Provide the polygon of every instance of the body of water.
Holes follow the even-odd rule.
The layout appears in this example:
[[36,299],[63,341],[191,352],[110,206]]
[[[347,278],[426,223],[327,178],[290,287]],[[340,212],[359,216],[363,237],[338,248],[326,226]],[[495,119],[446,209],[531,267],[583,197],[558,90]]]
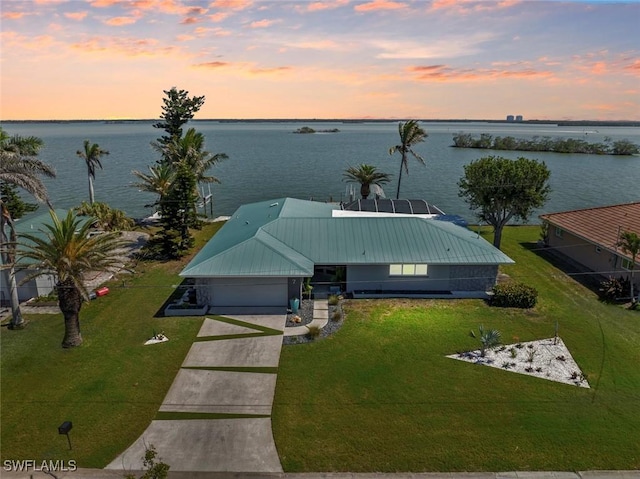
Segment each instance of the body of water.
[[[229,157],[209,172],[223,182],[211,187],[214,200],[214,215],[230,215],[242,204],[285,196],[326,201],[346,199],[347,185],[341,178],[346,167],[367,163],[393,175],[393,181],[384,187],[387,197],[394,197],[400,162],[399,155],[389,156],[388,149],[399,142],[397,123],[285,122],[233,122],[202,121],[191,124],[206,136],[206,149],[213,153],[225,152]],[[409,174],[402,177],[401,197],[426,199],[449,214],[456,214],[474,222],[474,215],[458,194],[457,182],[463,174],[463,166],[483,156],[494,154],[512,158],[523,156],[544,161],[551,171],[551,198],[539,213],[592,207],[640,200],[640,156],[630,157],[480,150],[451,148],[452,136],[459,132],[528,138],[545,136],[584,139],[590,142],[626,139],[640,145],[640,127],[575,127],[521,124],[422,122],[422,126],[430,136],[414,149],[426,160],[426,167],[410,158]],[[148,216],[154,211],[143,206],[154,201],[153,195],[141,192],[130,185],[135,181],[132,170],[148,172],[147,167],[155,163],[159,156],[149,144],[163,134],[152,126],[152,122],[114,123],[89,122],[85,123],[10,123],[2,126],[9,133],[43,138],[45,146],[39,157],[57,168],[57,178],[45,181],[55,208],[70,208],[89,198],[86,165],[76,154],[86,138],[111,152],[101,160],[105,169],[97,171],[94,185],[96,200],[108,203],[134,217]],[[340,133],[292,134],[301,126],[310,126],[317,130],[338,128]],[[535,215],[530,222],[538,222]]]

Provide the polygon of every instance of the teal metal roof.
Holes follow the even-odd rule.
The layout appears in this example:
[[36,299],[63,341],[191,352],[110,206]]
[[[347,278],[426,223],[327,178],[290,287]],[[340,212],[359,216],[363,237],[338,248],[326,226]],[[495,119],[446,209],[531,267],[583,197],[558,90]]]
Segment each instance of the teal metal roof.
[[[45,225],[52,226],[53,222],[48,208],[47,211],[34,216],[30,216],[15,221],[15,228],[18,239],[18,251],[22,250],[23,248],[22,244],[30,244],[31,242],[22,237],[23,234],[28,234],[36,237],[45,238],[48,231]],[[60,219],[66,217],[68,210],[60,209],[55,209],[54,212]],[[27,258],[20,258],[20,265],[24,266],[35,264],[34,260]],[[2,261],[0,257],[0,262]]]
[[510,258],[472,231],[448,222],[412,217],[332,217],[331,213],[335,206],[316,202],[284,198],[242,206],[179,275],[187,277],[244,276],[311,276],[314,264],[337,265],[411,263],[478,265],[514,263]]
[[[35,216],[20,219],[15,221],[15,226],[17,234],[22,234],[24,233],[36,235],[40,234],[40,230],[46,230],[45,225],[54,225],[50,213],[48,209],[46,211]],[[62,209],[55,209],[54,212],[60,219],[66,217],[68,210]]]

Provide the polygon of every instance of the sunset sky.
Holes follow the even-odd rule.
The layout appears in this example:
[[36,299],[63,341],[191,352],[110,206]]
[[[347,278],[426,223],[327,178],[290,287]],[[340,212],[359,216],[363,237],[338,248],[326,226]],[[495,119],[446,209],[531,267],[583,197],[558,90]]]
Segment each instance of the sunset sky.
[[1,85],[0,120],[46,119],[158,118],[164,91],[174,86],[207,98],[197,118],[339,118],[504,119],[508,114],[523,115],[525,119],[571,119],[640,120],[640,3],[599,1],[351,0],[290,1],[286,0],[1,0]]

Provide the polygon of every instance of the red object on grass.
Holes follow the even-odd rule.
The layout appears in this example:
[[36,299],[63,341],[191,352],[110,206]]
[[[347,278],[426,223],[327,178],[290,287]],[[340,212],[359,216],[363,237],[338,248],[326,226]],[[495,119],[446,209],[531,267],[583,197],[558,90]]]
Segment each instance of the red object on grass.
[[101,288],[96,290],[96,295],[99,297],[103,296],[109,293],[109,288],[107,287],[103,287]]

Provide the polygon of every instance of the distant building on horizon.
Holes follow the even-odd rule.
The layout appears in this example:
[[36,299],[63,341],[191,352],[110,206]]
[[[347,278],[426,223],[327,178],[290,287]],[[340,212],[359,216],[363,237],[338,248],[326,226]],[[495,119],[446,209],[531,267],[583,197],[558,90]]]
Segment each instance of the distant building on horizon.
[[523,116],[521,115],[515,115],[517,116],[511,115],[507,115],[506,117],[506,121],[509,122],[522,122],[523,120]]
[[521,115],[516,115],[515,120],[517,122],[522,122],[523,120],[523,116]]
[[514,115],[507,115],[506,120],[508,122],[513,122],[514,120]]

